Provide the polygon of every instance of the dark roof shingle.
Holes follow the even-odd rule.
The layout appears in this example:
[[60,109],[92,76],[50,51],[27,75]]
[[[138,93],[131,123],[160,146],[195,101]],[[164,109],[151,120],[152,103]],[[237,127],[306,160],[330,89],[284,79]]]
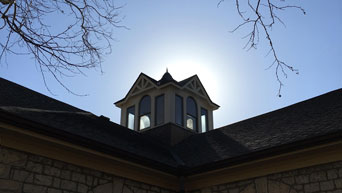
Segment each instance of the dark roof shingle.
[[340,89],[329,93],[271,112],[214,130],[202,134],[191,136],[176,146],[174,150],[189,167],[193,167],[213,162],[236,157],[258,151],[313,138],[337,132],[342,133],[342,89]]

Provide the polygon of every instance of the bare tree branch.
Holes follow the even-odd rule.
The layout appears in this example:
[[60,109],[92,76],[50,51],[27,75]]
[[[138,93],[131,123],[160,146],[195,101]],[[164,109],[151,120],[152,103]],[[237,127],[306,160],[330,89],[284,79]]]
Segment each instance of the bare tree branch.
[[[265,69],[275,68],[275,74],[277,82],[279,83],[278,96],[281,97],[281,90],[283,86],[282,78],[287,78],[287,72],[289,71],[298,74],[298,70],[289,65],[281,60],[278,55],[274,45],[271,37],[270,32],[274,24],[278,22],[285,26],[285,24],[282,20],[278,15],[279,11],[283,11],[289,9],[297,9],[305,15],[306,13],[304,9],[300,6],[292,5],[287,4],[288,0],[235,0],[236,9],[242,21],[236,28],[231,31],[234,32],[245,26],[250,30],[248,34],[242,38],[248,38],[248,39],[244,48],[248,50],[252,48],[256,49],[259,42],[259,36],[260,34],[259,27],[264,35],[269,45],[270,49],[267,55],[272,54],[274,60],[270,66]],[[226,0],[221,0],[218,2],[218,6],[225,1]]]
[[0,30],[5,31],[8,35],[0,40],[0,62],[3,63],[7,54],[28,54],[33,56],[41,71],[44,82],[48,88],[45,78],[47,74],[51,74],[57,81],[62,86],[71,93],[75,94],[61,81],[61,77],[82,73],[82,69],[97,68],[101,69],[102,58],[104,53],[110,53],[113,39],[113,27],[117,28],[124,27],[119,25],[118,9],[121,8],[115,6],[113,1],[109,0],[20,0],[0,0]]

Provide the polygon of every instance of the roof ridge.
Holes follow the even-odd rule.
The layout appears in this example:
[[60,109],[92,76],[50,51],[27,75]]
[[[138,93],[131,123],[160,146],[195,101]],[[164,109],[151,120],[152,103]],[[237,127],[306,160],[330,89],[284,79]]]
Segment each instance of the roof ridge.
[[295,106],[303,104],[317,100],[317,99],[322,97],[339,93],[341,94],[341,98],[342,96],[342,88],[338,88],[340,89],[333,90],[326,93],[321,94],[311,98],[307,99],[306,100],[297,102],[287,106],[283,107],[279,109],[272,110],[268,112],[251,117],[246,119],[235,122],[231,124],[220,127],[213,130],[212,131],[219,129],[226,128],[233,125],[238,124],[242,122],[248,121],[252,119],[258,118],[272,114],[276,112],[280,112],[294,107]]
[[68,113],[77,114],[88,115],[92,115],[96,116],[94,114],[87,111],[78,111],[74,112],[70,111],[54,110],[50,110],[35,108],[30,108],[14,106],[0,106],[0,109],[7,110],[5,111],[12,110],[22,110],[34,112],[38,112],[55,113]]
[[[34,94],[40,97],[41,97],[45,98],[49,100],[65,106],[66,107],[73,109],[73,110],[83,112],[88,112],[86,111],[69,104],[56,99],[49,96],[45,95],[30,88],[26,87],[14,82],[1,77],[0,78],[0,83],[3,82],[5,82],[5,84],[10,84],[18,88],[18,89],[22,89],[32,94]],[[1,87],[1,83],[0,85]]]

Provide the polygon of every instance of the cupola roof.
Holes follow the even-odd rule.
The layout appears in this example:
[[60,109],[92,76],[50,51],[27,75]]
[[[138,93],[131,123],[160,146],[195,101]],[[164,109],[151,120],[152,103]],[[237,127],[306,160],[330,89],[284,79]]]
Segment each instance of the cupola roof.
[[161,85],[165,84],[169,82],[176,82],[168,71],[167,69],[166,71],[162,77],[158,82],[159,85]]

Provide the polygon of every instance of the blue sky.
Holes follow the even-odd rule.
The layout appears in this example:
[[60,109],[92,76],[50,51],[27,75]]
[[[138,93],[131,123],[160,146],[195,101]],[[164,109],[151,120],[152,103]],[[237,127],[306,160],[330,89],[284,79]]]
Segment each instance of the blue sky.
[[[247,33],[243,30],[230,33],[241,21],[236,12],[233,1],[227,1],[217,7],[217,1],[207,0],[181,0],[169,1],[147,0],[142,1],[120,0],[117,4],[126,4],[119,12],[123,18],[121,25],[127,26],[130,30],[120,29],[114,29],[116,41],[113,45],[113,52],[104,58],[103,69],[103,74],[98,70],[85,70],[86,76],[77,76],[63,79],[64,83],[75,92],[89,95],[83,97],[75,96],[67,92],[50,77],[47,78],[49,87],[55,95],[50,94],[44,85],[39,71],[33,59],[29,57],[9,56],[7,59],[8,65],[2,63],[0,67],[0,76],[24,86],[59,100],[99,115],[105,115],[115,122],[119,122],[120,110],[112,104],[124,97],[138,76],[142,72],[156,79],[160,79],[167,67],[175,80],[182,80],[197,73],[212,100],[221,106],[214,114],[214,122],[215,128],[242,120],[290,105],[342,87],[342,10],[342,0],[314,0],[288,1],[301,6],[306,10],[308,14],[304,16],[297,10],[284,11],[281,15],[287,27],[278,24],[272,29],[271,34],[279,57],[287,63],[299,70],[299,75],[290,72],[285,80],[281,98],[277,97],[278,84],[275,78],[274,69],[265,70],[272,62],[272,56],[266,56],[268,49],[267,44],[261,35],[261,42],[257,50],[243,50],[246,40],[241,38]],[[2,37],[5,32],[0,31]]]

